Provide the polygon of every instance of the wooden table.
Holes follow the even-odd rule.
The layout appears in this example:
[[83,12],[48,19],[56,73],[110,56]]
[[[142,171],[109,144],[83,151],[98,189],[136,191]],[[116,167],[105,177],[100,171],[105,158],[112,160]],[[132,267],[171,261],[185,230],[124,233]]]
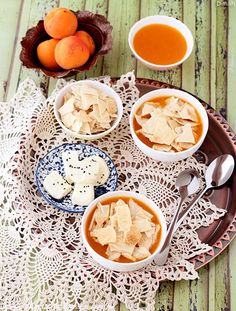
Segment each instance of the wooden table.
[[[235,102],[236,82],[236,0],[229,1],[215,0],[178,0],[59,0],[8,0],[1,3],[0,10],[0,49],[1,53],[0,72],[0,100],[9,100],[16,90],[20,81],[28,77],[33,78],[42,88],[45,94],[49,94],[55,86],[56,81],[30,70],[23,68],[19,60],[20,42],[27,29],[35,24],[52,8],[60,6],[69,8],[74,10],[85,9],[105,15],[113,26],[113,49],[109,54],[99,61],[95,69],[82,75],[76,75],[77,80],[86,77],[104,75],[118,76],[134,69],[137,76],[156,79],[174,84],[194,93],[210,104],[224,115],[236,131],[236,106]],[[236,240],[234,240],[230,247],[208,265],[199,271],[199,279],[194,281],[166,282],[161,285],[156,302],[156,310],[172,310],[181,311],[190,310],[205,311],[236,310]],[[185,22],[191,30],[195,39],[195,49],[191,56],[182,66],[174,70],[163,72],[156,72],[149,70],[136,61],[129,48],[127,38],[130,27],[139,19],[146,16],[156,14],[173,16]],[[119,310],[126,310],[125,306],[120,303]]]

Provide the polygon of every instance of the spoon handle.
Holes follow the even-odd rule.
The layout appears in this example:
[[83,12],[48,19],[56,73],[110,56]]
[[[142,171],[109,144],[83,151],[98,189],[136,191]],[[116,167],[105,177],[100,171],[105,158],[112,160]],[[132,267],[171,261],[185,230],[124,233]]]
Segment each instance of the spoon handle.
[[181,208],[182,205],[185,199],[186,198],[181,198],[180,202],[177,209],[176,210],[168,229],[167,233],[166,238],[161,249],[157,255],[157,256],[158,257],[154,258],[154,262],[158,265],[164,265],[167,260],[167,259],[169,252],[170,246],[174,231],[176,223],[178,219]]
[[191,208],[192,208],[194,204],[196,204],[209,188],[210,187],[205,186],[192,200],[183,211],[182,210],[180,214],[179,212],[179,217],[177,223],[175,225],[174,232],[176,231],[181,224]]

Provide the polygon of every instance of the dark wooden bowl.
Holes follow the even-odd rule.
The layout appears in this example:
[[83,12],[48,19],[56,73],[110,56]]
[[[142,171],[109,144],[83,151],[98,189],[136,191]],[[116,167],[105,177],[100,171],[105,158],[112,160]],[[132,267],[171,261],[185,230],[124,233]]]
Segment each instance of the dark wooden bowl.
[[40,20],[36,26],[28,30],[25,36],[21,41],[22,49],[20,55],[20,59],[26,68],[34,69],[41,72],[45,75],[49,77],[58,78],[67,77],[75,74],[81,72],[89,70],[96,65],[98,57],[101,55],[107,54],[112,48],[112,27],[109,23],[104,16],[87,11],[78,11],[73,13],[77,16],[78,22],[78,30],[84,30],[90,34],[94,41],[96,46],[95,52],[83,66],[77,68],[69,69],[71,70],[60,69],[57,71],[51,71],[43,67],[41,63],[39,62],[36,51],[38,44],[41,42],[51,38],[46,32],[44,28],[43,20]]

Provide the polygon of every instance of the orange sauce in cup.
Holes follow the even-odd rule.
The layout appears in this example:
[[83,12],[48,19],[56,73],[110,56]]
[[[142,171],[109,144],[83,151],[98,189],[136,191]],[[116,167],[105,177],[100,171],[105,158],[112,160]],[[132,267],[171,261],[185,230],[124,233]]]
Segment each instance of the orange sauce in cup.
[[145,60],[151,63],[158,65],[168,65],[173,64],[179,61],[183,58],[186,53],[187,49],[187,43],[184,37],[181,32],[170,26],[162,24],[151,24],[142,28],[136,33],[134,37],[133,42],[134,49],[139,56]]

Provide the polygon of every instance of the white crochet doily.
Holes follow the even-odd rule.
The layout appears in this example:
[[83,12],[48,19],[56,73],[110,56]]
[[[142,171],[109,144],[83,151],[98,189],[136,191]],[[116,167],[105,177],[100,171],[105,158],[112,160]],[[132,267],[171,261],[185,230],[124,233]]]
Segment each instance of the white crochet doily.
[[[37,191],[34,181],[35,168],[39,159],[54,147],[66,142],[79,142],[63,132],[53,116],[53,101],[59,89],[68,82],[59,79],[55,90],[47,101],[41,91],[32,80],[26,79],[20,86],[14,98],[8,103],[0,103],[0,158],[1,162],[0,197],[1,210],[0,235],[1,256],[0,261],[1,281],[0,296],[0,310],[57,310],[114,310],[118,301],[124,302],[129,310],[154,310],[155,297],[160,280],[194,279],[198,276],[188,259],[211,249],[208,245],[204,244],[199,240],[196,230],[201,226],[207,226],[225,212],[203,199],[195,207],[175,235],[171,248],[171,256],[167,264],[161,268],[151,265],[142,270],[130,273],[120,273],[108,270],[95,263],[88,255],[81,240],[80,232],[81,216],[60,211],[45,203]],[[155,201],[161,208],[168,222],[172,216],[178,200],[178,194],[174,187],[176,175],[186,168],[196,168],[203,177],[206,166],[192,157],[176,163],[159,163],[145,156],[134,144],[130,136],[128,116],[131,106],[138,97],[139,92],[135,85],[135,78],[132,72],[124,75],[112,86],[121,97],[124,104],[124,114],[120,126],[106,137],[93,143],[111,156],[117,167],[119,178],[118,189],[131,190],[143,193]],[[97,79],[110,85],[110,77],[102,77]]]

